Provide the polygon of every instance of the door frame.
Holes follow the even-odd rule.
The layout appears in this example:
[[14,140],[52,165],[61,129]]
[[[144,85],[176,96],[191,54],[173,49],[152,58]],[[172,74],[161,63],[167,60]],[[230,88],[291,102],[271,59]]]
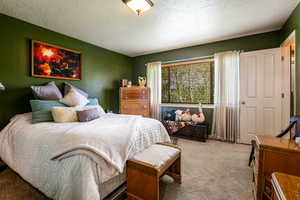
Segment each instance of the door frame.
[[[284,52],[286,47],[293,46],[295,46],[293,48],[295,57],[294,64],[291,64],[290,62],[290,70],[285,70],[285,63],[286,65],[285,59],[287,59],[288,58],[283,58],[282,60],[282,64],[283,70],[287,73],[289,73],[289,80],[285,80],[286,76],[283,76],[282,85],[282,93],[288,95],[289,103],[289,108],[285,108],[290,110],[292,108],[293,108],[293,110],[291,111],[291,115],[296,115],[297,105],[296,100],[297,96],[296,83],[296,70],[297,62],[296,55],[297,57],[296,46],[296,30],[294,30],[285,40],[280,46],[281,50],[281,52]],[[289,91],[284,90],[284,83],[287,81],[289,81],[291,86]],[[293,92],[293,107],[292,107],[291,106],[291,95]],[[290,119],[286,119],[284,120],[288,120]],[[281,100],[284,101],[284,100],[285,99]]]

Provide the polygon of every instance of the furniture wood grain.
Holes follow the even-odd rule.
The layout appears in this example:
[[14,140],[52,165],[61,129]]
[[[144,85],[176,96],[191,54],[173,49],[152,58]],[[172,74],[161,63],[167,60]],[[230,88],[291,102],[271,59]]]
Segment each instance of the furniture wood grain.
[[[159,200],[159,186],[160,178],[166,174],[172,177],[176,183],[181,184],[181,154],[180,152],[176,154],[169,160],[160,167],[159,168],[148,163],[133,159],[127,161],[127,200]],[[177,146],[169,144],[160,143],[160,145],[166,145],[171,147],[178,148]]]
[[280,172],[298,176],[300,176],[299,164],[300,162],[300,149],[295,142],[288,139],[276,138],[269,136],[256,136],[256,146],[255,150],[254,159],[251,164],[253,171],[253,179],[252,181],[254,197],[258,200],[273,199],[274,197],[274,191],[271,180],[272,178],[272,173],[276,172]]
[[123,88],[120,88],[120,113],[122,114],[141,115],[144,117],[150,117],[150,88],[139,87],[135,87],[125,88],[121,87]]
[[276,172],[272,174],[272,183],[275,193],[274,200],[299,200],[300,198],[300,177],[277,172]]

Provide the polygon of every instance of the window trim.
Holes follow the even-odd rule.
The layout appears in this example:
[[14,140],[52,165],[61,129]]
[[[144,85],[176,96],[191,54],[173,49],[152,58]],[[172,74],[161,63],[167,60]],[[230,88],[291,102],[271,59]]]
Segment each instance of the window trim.
[[172,67],[181,65],[185,65],[194,64],[206,62],[214,62],[214,59],[201,59],[203,60],[198,60],[186,62],[181,62],[169,64],[162,64],[162,67]]

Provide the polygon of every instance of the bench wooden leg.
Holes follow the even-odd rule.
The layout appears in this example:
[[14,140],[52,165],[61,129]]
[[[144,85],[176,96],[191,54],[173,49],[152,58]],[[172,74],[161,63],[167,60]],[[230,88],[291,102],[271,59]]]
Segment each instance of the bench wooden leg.
[[173,178],[176,183],[180,184],[182,183],[181,168],[181,155],[167,171],[166,174]]
[[137,168],[129,167],[127,169],[127,176],[131,178],[127,180],[127,199],[130,200],[159,200],[159,177],[157,177],[157,175],[147,173],[143,170]]

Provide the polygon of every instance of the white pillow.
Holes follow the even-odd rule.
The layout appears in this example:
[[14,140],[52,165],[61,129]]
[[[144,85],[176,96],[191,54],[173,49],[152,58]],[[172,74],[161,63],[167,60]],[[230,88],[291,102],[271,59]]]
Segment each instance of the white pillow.
[[89,103],[89,100],[84,96],[78,92],[73,88],[72,88],[67,95],[63,96],[65,97],[59,100],[59,102],[60,102],[71,107],[76,106],[83,106]]
[[99,105],[93,105],[89,106],[77,106],[76,109],[78,111],[88,110],[97,109],[100,115],[106,114],[105,113],[105,112],[103,108]]
[[76,110],[76,108],[74,107],[53,107],[52,110],[52,115],[55,122],[59,123],[76,122],[78,121]]

